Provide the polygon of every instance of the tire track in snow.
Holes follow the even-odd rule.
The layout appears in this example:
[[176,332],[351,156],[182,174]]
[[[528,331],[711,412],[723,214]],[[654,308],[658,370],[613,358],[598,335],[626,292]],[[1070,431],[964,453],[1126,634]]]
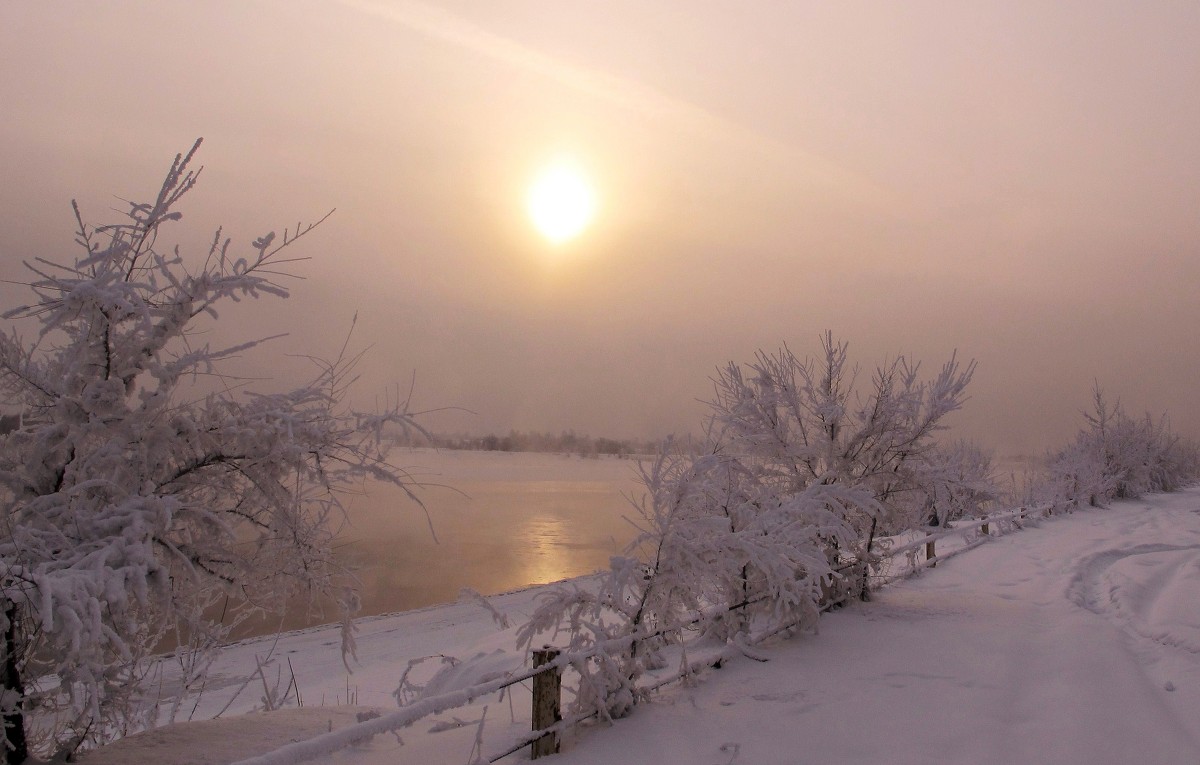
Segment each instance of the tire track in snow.
[[[1189,640],[1186,635],[1155,627],[1153,615],[1162,610],[1171,611],[1171,602],[1186,585],[1189,578],[1197,579],[1186,569],[1195,568],[1200,572],[1200,545],[1174,545],[1161,543],[1140,545],[1128,548],[1108,550],[1085,557],[1078,565],[1067,587],[1067,598],[1078,606],[1116,622],[1127,632],[1167,647],[1183,650],[1195,654],[1200,653],[1200,641]],[[1144,562],[1150,572],[1140,577],[1133,577],[1122,571],[1112,571],[1116,566],[1137,556],[1155,556],[1160,559]],[[1162,560],[1162,553],[1181,553]]]

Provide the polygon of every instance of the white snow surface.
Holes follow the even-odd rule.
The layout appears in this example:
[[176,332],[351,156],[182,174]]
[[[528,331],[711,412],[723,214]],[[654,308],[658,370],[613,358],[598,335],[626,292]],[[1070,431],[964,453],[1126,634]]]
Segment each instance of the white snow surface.
[[[562,764],[743,765],[861,763],[1140,763],[1200,763],[1200,488],[1040,520],[879,591],[871,603],[857,603],[823,617],[820,632],[767,642],[756,650],[767,662],[738,657],[687,686],[670,685],[623,720],[579,726],[565,734],[562,753],[545,761]],[[504,751],[529,729],[529,692],[520,687],[499,702],[495,695],[419,722],[395,735],[384,732],[346,748],[356,726],[372,725],[399,711],[393,693],[410,659],[437,654],[486,658],[483,669],[457,673],[476,682],[515,662],[513,632],[534,604],[537,588],[495,597],[494,604],[509,615],[513,628],[502,631],[480,605],[466,602],[362,620],[358,641],[360,662],[351,676],[342,667],[336,628],[317,628],[283,635],[274,647],[275,667],[291,662],[305,707],[246,715],[262,698],[262,682],[246,687],[219,720],[179,723],[125,739],[82,758],[83,765],[225,765],[298,744],[265,760],[291,763],[303,751],[314,763],[357,765],[470,762],[483,709],[482,760]],[[237,678],[269,653],[270,638],[235,644],[219,661],[192,719],[212,718],[236,692]],[[423,683],[445,665],[437,658],[418,665],[409,677]],[[452,673],[443,673],[438,692],[453,691]],[[332,729],[346,733],[341,742],[319,737]],[[500,762],[527,760],[527,747]]]

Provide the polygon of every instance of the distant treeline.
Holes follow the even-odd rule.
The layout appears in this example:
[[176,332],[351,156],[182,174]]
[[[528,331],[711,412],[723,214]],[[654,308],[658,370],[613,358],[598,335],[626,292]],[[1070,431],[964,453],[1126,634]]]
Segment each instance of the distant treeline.
[[656,453],[661,445],[659,441],[594,437],[569,430],[558,433],[510,430],[507,434],[499,435],[493,433],[484,435],[430,433],[428,438],[416,434],[397,436],[397,442],[404,445],[426,445],[444,449],[484,451],[560,453],[571,453],[583,455],[606,455],[625,456]]

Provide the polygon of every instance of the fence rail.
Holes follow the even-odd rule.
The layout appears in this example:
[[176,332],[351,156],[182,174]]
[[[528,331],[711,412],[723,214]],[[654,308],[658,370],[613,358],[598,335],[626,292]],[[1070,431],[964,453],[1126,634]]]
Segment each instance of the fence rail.
[[[561,732],[601,713],[595,712],[564,720],[561,716],[561,685],[563,668],[599,655],[629,650],[634,644],[684,630],[700,622],[727,614],[761,601],[761,597],[735,604],[701,610],[673,625],[648,632],[644,631],[598,642],[585,650],[569,654],[548,646],[533,652],[533,666],[523,671],[471,687],[411,702],[394,712],[304,741],[293,743],[263,755],[242,760],[234,765],[290,765],[344,747],[364,742],[379,734],[400,730],[424,718],[470,704],[477,699],[533,679],[532,731],[487,760],[491,764],[530,746],[532,760],[558,752]],[[891,582],[976,547],[989,539],[991,525],[1050,516],[1056,510],[1069,507],[1071,503],[1047,503],[1010,509],[984,518],[956,520],[954,526],[927,533],[883,551],[880,557],[894,561],[903,555],[920,556],[924,547],[924,558],[913,558],[905,571],[876,580],[878,584]],[[799,625],[798,621],[772,626],[744,641],[688,662],[683,670],[637,689],[642,692],[651,692],[738,655],[746,655],[746,649]],[[853,586],[836,590],[823,589],[818,611],[825,612],[852,598]],[[978,528],[982,533],[962,547],[940,555],[936,554],[936,541],[962,534]],[[841,573],[867,565],[856,560],[837,568]]]

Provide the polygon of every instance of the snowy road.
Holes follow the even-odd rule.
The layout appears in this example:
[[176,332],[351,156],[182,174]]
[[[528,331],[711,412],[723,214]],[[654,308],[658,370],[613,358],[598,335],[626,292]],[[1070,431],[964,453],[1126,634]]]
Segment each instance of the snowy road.
[[[834,612],[822,621],[821,632],[767,645],[765,664],[742,658],[708,674],[694,687],[670,689],[614,726],[585,727],[567,736],[562,755],[545,761],[562,765],[641,763],[660,765],[831,765],[847,763],[1077,763],[1090,765],[1200,763],[1200,488],[1055,518],[998,539],[879,592],[875,601]],[[359,703],[382,705],[408,658],[444,649],[462,656],[512,645],[510,633],[496,631],[485,612],[459,605],[370,620],[360,637]],[[388,735],[315,761],[349,765],[467,762],[474,735],[467,730],[429,737],[425,723],[405,733],[406,747]],[[350,720],[343,708],[325,714],[312,706],[319,693],[330,700],[347,682],[336,670],[331,634],[317,630],[286,638],[279,646],[305,672],[301,680],[313,734]],[[170,744],[159,740],[153,757],[134,748],[137,736],[94,762],[230,762],[270,748],[262,730],[233,720],[205,751],[172,759]],[[492,699],[484,752],[494,751],[528,725]],[[530,592],[499,598],[515,619],[529,604]],[[478,710],[462,710],[463,718],[478,718]]]

